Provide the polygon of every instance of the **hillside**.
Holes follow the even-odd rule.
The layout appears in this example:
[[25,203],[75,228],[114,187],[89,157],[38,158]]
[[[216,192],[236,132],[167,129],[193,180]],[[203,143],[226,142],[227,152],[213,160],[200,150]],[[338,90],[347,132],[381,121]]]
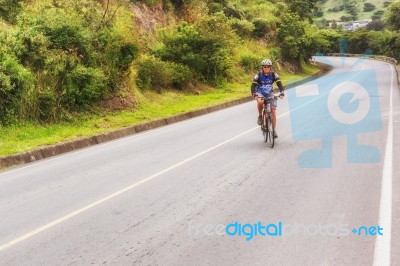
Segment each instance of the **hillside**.
[[[105,132],[138,123],[161,118],[236,99],[249,95],[249,84],[263,58],[270,58],[284,85],[319,71],[307,61],[316,53],[339,52],[339,39],[349,39],[347,53],[363,53],[367,51],[400,59],[400,35],[397,28],[400,3],[387,10],[391,15],[387,30],[350,32],[317,27],[312,22],[315,0],[133,0],[6,0],[0,1],[0,156],[28,150],[32,148]],[[324,9],[332,8],[334,1],[325,1]]]
[[[370,19],[381,17],[384,13],[388,5],[395,1],[381,0],[363,0],[359,1],[339,0],[320,0],[319,4],[323,13],[322,17],[329,21],[341,21],[343,17],[353,18],[353,20]],[[370,9],[372,9],[368,11],[364,11],[364,4],[371,4]],[[345,7],[354,6],[354,8],[347,8],[347,11]]]
[[[80,113],[115,109],[136,108],[147,91],[161,92],[175,90],[184,93],[211,89],[230,82],[245,82],[257,68],[262,58],[271,57],[279,71],[300,72],[303,61],[311,56],[314,51],[307,49],[281,49],[276,45],[291,32],[296,31],[290,25],[293,21],[285,21],[288,25],[287,31],[279,37],[277,30],[281,15],[288,8],[283,5],[271,5],[264,1],[206,1],[194,0],[183,1],[159,0],[129,1],[125,0],[79,0],[75,1],[59,0],[44,0],[38,1],[17,0],[1,2],[0,17],[3,21],[0,36],[0,125],[9,125],[27,121],[50,123],[70,119]],[[288,43],[289,46],[302,46],[302,43]],[[301,17],[292,17],[300,23]]]

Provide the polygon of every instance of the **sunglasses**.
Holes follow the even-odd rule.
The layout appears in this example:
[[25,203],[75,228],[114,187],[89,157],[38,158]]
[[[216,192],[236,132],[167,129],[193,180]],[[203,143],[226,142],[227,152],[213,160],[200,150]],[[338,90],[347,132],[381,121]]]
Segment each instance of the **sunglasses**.
[[271,68],[271,66],[262,66],[262,68]]

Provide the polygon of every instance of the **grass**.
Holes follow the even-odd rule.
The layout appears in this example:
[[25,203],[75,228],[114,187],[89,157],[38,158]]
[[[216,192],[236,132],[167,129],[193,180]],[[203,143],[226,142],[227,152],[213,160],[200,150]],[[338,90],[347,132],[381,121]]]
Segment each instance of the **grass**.
[[[384,1],[396,2],[392,0],[362,0],[357,2],[358,9],[359,13],[358,16],[358,20],[366,19],[370,19],[372,17],[373,13],[380,10],[385,11],[386,9],[383,5]],[[324,16],[322,17],[327,20],[331,20],[340,21],[340,17],[344,15],[349,17],[349,15],[346,11],[334,12],[328,12],[328,9],[335,7],[342,4],[344,2],[341,0],[340,1],[334,0],[328,0],[323,6]],[[376,8],[372,11],[368,12],[363,12],[364,3],[369,3],[374,4]]]
[[[18,126],[0,127],[0,157],[28,151],[37,148],[58,143],[108,132],[125,127],[140,123],[167,117],[186,112],[196,110],[250,95],[249,88],[251,76],[245,82],[229,84],[224,85],[209,92],[198,95],[187,93],[169,91],[162,94],[157,94],[153,92],[144,92],[141,96],[141,102],[137,108],[133,110],[128,110],[112,113],[109,112],[77,118],[74,121],[43,125],[33,124],[27,124]],[[287,73],[281,73],[281,78],[284,84],[306,77],[319,71],[316,67],[306,66],[302,74],[295,75]]]

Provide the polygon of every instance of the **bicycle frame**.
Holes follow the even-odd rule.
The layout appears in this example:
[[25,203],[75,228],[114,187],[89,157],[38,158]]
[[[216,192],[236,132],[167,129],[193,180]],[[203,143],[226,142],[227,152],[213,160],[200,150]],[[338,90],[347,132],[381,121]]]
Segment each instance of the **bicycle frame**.
[[265,142],[269,142],[272,149],[274,146],[275,140],[274,136],[275,132],[274,123],[273,118],[274,120],[272,109],[276,109],[271,106],[273,100],[277,100],[279,98],[276,96],[269,96],[271,97],[264,98],[264,106],[262,112],[262,117],[263,121],[261,126],[262,132],[263,130],[264,140]]

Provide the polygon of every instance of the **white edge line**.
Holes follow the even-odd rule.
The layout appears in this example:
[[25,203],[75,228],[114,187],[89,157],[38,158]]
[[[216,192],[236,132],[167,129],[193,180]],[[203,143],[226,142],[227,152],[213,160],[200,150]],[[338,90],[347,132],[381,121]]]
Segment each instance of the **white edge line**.
[[388,129],[385,152],[384,164],[382,174],[381,194],[380,198],[379,217],[379,225],[383,228],[384,236],[377,236],[375,240],[375,245],[373,265],[376,266],[389,266],[391,263],[391,234],[392,212],[392,189],[393,145],[393,71],[394,67],[388,63],[391,67],[391,84],[389,106]]
[[[112,194],[77,210],[53,221],[30,232],[24,235],[6,243],[0,246],[0,251],[1,251],[44,231],[84,212],[120,195],[128,191],[157,177],[193,160],[226,144],[260,127],[256,126],[238,135],[216,145],[187,159],[169,167],[140,181],[130,185]],[[290,110],[278,116],[278,118],[285,116],[291,112],[304,106],[309,103],[314,101],[317,99],[314,99],[292,110]],[[95,148],[101,146],[101,145],[97,145],[91,148]],[[390,99],[391,104],[392,106],[392,96]],[[103,144],[102,145],[110,144],[108,142]],[[391,216],[391,207],[390,209],[390,218]],[[390,239],[389,240],[389,249],[390,247]],[[375,256],[374,257],[374,266],[375,264]],[[390,175],[391,173],[391,166],[390,168]],[[386,152],[389,150],[386,148]],[[77,153],[82,151],[76,151]],[[391,182],[390,184],[390,190],[391,188]],[[381,205],[382,203],[382,197],[381,199]],[[376,264],[380,266],[382,264]],[[392,109],[390,107],[390,112]],[[116,141],[121,141],[121,139]],[[385,160],[386,158],[386,153],[385,155]],[[386,159],[385,161],[385,166],[386,164]],[[22,169],[20,168],[15,170]],[[393,77],[393,70],[392,75]],[[388,136],[389,138],[389,131]]]
[[0,251],[10,247],[35,235],[52,227],[63,222],[80,214],[98,205],[116,197],[119,195],[124,193],[159,176],[172,170],[193,160],[226,144],[260,127],[258,126],[241,133],[238,135],[220,143],[189,158],[169,167],[146,178],[138,182],[132,184],[122,189],[99,200],[88,205],[73,212],[53,221],[30,232],[24,235],[6,243],[0,246]]
[[[23,235],[0,246],[0,251],[4,250],[36,235],[43,231],[55,226],[80,214],[120,195],[128,191],[157,177],[191,161],[226,144],[234,140],[259,128],[259,126],[256,126],[231,138],[205,150],[189,158],[167,168],[150,176],[130,185],[99,200],[77,210],[53,221],[30,232]],[[290,113],[289,111],[277,117],[282,117]]]
[[[0,176],[35,166],[55,160],[60,159],[60,157],[75,155],[78,153],[85,152],[92,149],[96,149],[100,147],[113,144],[124,141],[130,138],[136,137],[150,132],[154,132],[158,130],[163,130],[166,128],[172,127],[185,122],[192,121],[203,118],[207,115],[214,113],[221,112],[228,109],[232,107],[239,106],[235,105],[227,108],[218,110],[213,112],[204,114],[194,117],[176,122],[159,127],[154,128],[135,133],[119,138],[108,141],[94,145],[75,150],[65,153],[60,154],[46,158],[28,163],[24,165],[15,166],[18,168],[7,170],[0,172]],[[148,121],[149,122],[153,122],[156,120]],[[250,103],[246,102],[242,104]],[[113,133],[111,131],[107,133]]]
[[[60,157],[73,155],[93,149],[123,141],[129,138],[135,137],[141,134],[149,133],[149,129],[144,131],[140,132],[120,138],[108,141],[80,149],[68,152],[69,153],[60,154],[53,157],[46,158],[24,165],[17,167],[17,168],[0,172],[0,176],[14,172],[24,169],[29,168],[36,165],[59,159]],[[156,128],[150,130],[153,131],[164,129],[168,127],[174,126],[181,123],[187,122],[188,120],[193,121],[193,120],[202,118],[210,113],[205,114],[181,121]],[[300,108],[318,99],[314,99],[309,102],[307,102],[293,109],[292,111]],[[219,110],[211,113],[219,112],[236,106],[231,106],[231,107]],[[298,86],[306,85],[311,82],[307,82]],[[287,114],[291,112],[289,111],[280,116],[282,116]],[[325,94],[318,97],[317,98],[323,97]],[[243,104],[250,103],[251,102],[246,102]]]

